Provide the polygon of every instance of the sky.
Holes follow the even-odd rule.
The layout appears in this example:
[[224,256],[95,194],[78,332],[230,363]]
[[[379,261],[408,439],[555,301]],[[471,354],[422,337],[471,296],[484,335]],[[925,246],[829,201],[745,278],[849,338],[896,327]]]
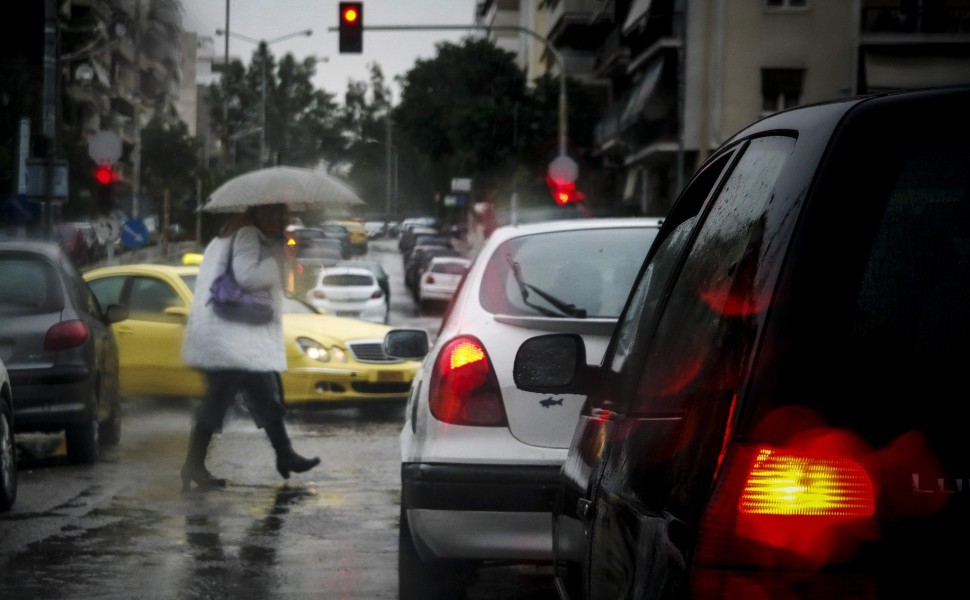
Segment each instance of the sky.
[[[436,42],[447,40],[456,42],[475,31],[450,30],[424,31],[367,31],[367,26],[465,25],[473,23],[476,0],[363,0],[364,28],[362,54],[340,54],[338,50],[338,32],[328,30],[337,26],[339,0],[183,0],[183,29],[214,38],[216,53],[220,56],[225,53],[225,38],[216,34],[216,29],[226,29],[226,8],[229,7],[229,32],[255,40],[273,40],[310,28],[313,35],[288,38],[269,44],[270,53],[278,59],[291,52],[298,60],[313,54],[319,58],[315,85],[334,94],[341,103],[349,80],[369,81],[368,65],[374,61],[381,66],[385,79],[393,91],[393,102],[399,102],[399,89],[393,78],[410,70],[418,58],[434,58]],[[242,59],[247,65],[257,44],[229,35],[229,60]]]

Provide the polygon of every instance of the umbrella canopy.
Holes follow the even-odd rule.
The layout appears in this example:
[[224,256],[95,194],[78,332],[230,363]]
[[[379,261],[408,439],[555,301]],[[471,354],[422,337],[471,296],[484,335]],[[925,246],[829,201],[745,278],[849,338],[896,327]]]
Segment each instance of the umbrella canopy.
[[275,166],[245,173],[227,181],[211,193],[201,210],[209,212],[242,212],[250,206],[263,204],[286,203],[294,211],[329,209],[344,213],[352,207],[364,205],[363,200],[345,183],[324,171],[288,166]]

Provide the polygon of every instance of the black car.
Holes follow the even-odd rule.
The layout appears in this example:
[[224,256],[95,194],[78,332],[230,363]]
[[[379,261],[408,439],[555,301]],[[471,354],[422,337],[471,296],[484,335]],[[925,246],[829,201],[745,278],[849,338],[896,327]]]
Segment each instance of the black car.
[[963,587],[970,549],[970,438],[967,434],[966,370],[970,358],[970,86],[859,97],[792,109],[766,118],[733,136],[701,166],[679,197],[649,253],[600,366],[587,367],[579,336],[556,334],[533,338],[521,346],[514,367],[516,385],[557,398],[568,392],[589,393],[563,470],[554,519],[557,588],[569,599],[768,598],[934,598]]
[[16,399],[14,410],[14,429],[18,432],[64,432],[68,457],[73,463],[94,463],[98,459],[100,445],[114,445],[120,441],[122,415],[119,394],[118,349],[110,325],[127,317],[127,309],[118,305],[102,308],[76,268],[71,258],[58,243],[28,240],[0,241],[0,359],[5,364]]

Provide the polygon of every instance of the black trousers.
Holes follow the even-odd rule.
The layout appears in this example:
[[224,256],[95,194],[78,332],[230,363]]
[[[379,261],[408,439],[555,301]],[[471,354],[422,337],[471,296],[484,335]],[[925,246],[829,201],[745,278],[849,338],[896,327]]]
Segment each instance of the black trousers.
[[225,416],[230,406],[234,403],[238,393],[241,391],[247,407],[257,427],[264,428],[268,425],[282,420],[286,413],[282,398],[282,388],[279,374],[273,371],[259,372],[236,370],[210,370],[204,372],[206,383],[206,392],[201,403],[195,411],[195,424],[214,432],[221,432]]

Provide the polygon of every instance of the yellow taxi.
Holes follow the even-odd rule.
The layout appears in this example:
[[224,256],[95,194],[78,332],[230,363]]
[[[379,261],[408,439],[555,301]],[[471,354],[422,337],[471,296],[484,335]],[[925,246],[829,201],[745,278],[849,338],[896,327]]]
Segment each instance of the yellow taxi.
[[[383,351],[383,338],[390,326],[324,314],[298,299],[288,297],[285,302],[283,322],[288,368],[282,375],[285,402],[290,406],[385,408],[404,405],[412,379],[420,363],[389,358]],[[200,398],[204,389],[203,378],[199,372],[184,365],[181,359],[181,346],[198,270],[197,266],[151,264],[126,264],[93,269],[82,275],[102,305],[121,304],[129,308],[129,318],[112,326],[119,347],[120,392],[123,397],[171,397]]]
[[329,221],[342,226],[348,231],[349,243],[351,252],[358,255],[362,255],[367,254],[369,238],[368,232],[364,224],[355,220],[342,220],[338,221]]

